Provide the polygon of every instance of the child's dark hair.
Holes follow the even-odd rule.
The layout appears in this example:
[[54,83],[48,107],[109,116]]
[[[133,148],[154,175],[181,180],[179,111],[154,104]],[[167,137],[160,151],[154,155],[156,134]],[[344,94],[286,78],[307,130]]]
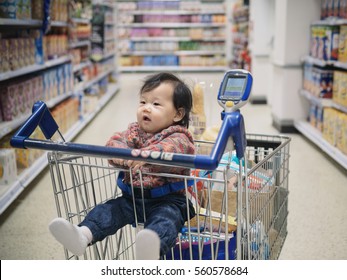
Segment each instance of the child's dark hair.
[[177,110],[183,107],[184,111],[184,116],[181,121],[180,121],[175,124],[183,126],[189,128],[189,117],[192,106],[192,95],[191,91],[185,83],[175,75],[171,73],[166,72],[162,72],[147,77],[144,82],[143,86],[141,87],[140,94],[143,93],[148,92],[154,89],[164,82],[172,83],[174,89],[173,96],[173,102],[176,109]]

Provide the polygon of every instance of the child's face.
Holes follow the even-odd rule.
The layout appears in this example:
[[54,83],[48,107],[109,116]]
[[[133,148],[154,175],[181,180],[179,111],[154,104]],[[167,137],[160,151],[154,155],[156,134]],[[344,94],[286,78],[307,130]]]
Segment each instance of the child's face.
[[140,103],[138,107],[137,114],[137,120],[141,129],[148,133],[152,133],[155,134],[179,121],[183,118],[182,110],[177,111],[174,106],[173,101],[173,86],[169,83],[162,83],[156,88],[151,91],[140,94]]

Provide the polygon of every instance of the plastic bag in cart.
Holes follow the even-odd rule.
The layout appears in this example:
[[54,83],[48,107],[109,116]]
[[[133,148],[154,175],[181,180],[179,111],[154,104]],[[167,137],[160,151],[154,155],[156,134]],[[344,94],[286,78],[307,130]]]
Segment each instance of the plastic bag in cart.
[[[265,186],[272,186],[274,183],[274,178],[269,170],[264,170],[259,168],[251,174],[248,175],[248,186],[250,190],[258,190]],[[239,171],[239,161],[236,155],[235,151],[233,151],[230,159],[230,153],[225,153],[222,157],[220,162],[216,170],[224,170],[227,166],[229,167],[228,180],[230,177],[238,175]],[[219,179],[223,180],[222,172],[213,172],[213,179]],[[213,189],[215,190],[224,189],[224,186],[219,183],[214,183]],[[250,169],[252,163],[248,163],[248,168],[247,173]],[[245,161],[243,159],[242,164],[244,165]],[[244,176],[244,170],[242,174]]]

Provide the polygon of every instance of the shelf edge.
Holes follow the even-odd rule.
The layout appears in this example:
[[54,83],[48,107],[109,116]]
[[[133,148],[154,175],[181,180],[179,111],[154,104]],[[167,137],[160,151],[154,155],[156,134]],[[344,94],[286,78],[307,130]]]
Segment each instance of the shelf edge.
[[295,128],[299,131],[312,142],[316,145],[329,156],[333,159],[345,169],[347,170],[347,155],[344,155],[340,150],[333,146],[328,142],[324,139],[322,137],[320,132],[309,124],[308,122],[304,121],[295,121],[294,124]]

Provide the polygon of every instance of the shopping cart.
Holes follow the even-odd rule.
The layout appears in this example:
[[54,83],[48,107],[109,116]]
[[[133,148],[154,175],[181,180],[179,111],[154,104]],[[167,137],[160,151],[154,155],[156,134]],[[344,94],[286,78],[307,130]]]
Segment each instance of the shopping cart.
[[[196,217],[190,217],[177,237],[177,242],[163,258],[176,260],[197,259],[209,260],[222,259],[278,259],[287,234],[288,195],[289,155],[290,137],[245,134],[243,120],[237,105],[247,100],[232,103],[236,110],[228,110],[230,102],[222,113],[223,121],[216,142],[196,141],[197,155],[190,155],[162,153],[151,154],[146,160],[149,164],[185,167],[192,169],[190,175],[182,175],[162,173],[158,174],[147,174],[165,177],[176,177],[182,181],[187,194],[185,200],[192,200],[196,213]],[[30,148],[48,150],[48,161],[58,216],[66,219],[74,224],[80,223],[91,209],[97,205],[122,195],[122,191],[117,185],[117,179],[126,173],[133,174],[127,169],[116,168],[108,164],[108,158],[134,159],[131,150],[66,142],[60,132],[46,105],[42,102],[36,102],[33,107],[33,113],[11,140],[12,146],[19,148]],[[86,253],[80,257],[72,255],[68,250],[64,250],[66,259],[136,259],[136,233],[144,227],[137,220],[135,224],[126,226],[113,235],[88,247]],[[47,140],[34,139],[28,138],[38,125]],[[228,71],[221,85],[222,89],[227,76]]]

